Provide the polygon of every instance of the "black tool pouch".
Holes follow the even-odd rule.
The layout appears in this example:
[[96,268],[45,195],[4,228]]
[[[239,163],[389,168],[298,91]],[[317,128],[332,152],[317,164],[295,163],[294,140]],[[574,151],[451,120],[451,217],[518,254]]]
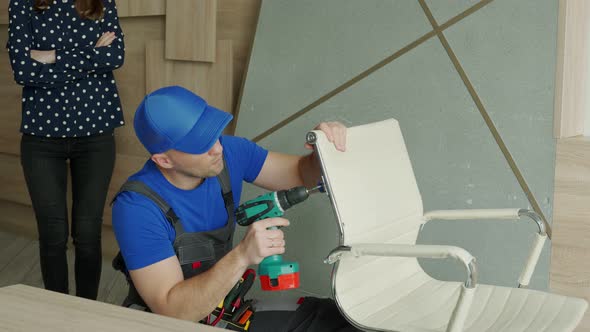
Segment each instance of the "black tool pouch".
[[323,299],[311,297],[306,297],[289,321],[286,332],[362,332],[349,324],[341,314],[333,300],[329,299]]

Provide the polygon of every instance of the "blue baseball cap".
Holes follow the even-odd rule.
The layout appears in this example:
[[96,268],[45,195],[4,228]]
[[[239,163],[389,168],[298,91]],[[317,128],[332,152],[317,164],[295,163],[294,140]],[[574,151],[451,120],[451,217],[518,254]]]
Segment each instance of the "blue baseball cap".
[[223,130],[232,119],[232,115],[211,106],[202,98],[187,89],[177,86],[171,86],[158,89],[145,97],[135,112],[134,125],[136,135],[147,150],[152,154],[161,153],[173,149],[192,154],[201,154],[207,152],[218,140]]

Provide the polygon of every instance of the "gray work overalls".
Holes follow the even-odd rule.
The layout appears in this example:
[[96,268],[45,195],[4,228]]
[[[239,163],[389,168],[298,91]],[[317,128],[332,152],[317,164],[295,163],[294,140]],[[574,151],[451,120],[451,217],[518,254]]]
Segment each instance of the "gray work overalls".
[[[161,210],[170,224],[174,227],[176,235],[173,245],[174,250],[182,268],[184,279],[190,278],[208,270],[232,249],[232,242],[235,225],[234,203],[229,174],[225,165],[224,169],[217,177],[220,184],[225,207],[228,215],[228,219],[224,227],[212,231],[202,232],[186,232],[180,220],[168,203],[144,183],[140,181],[128,181],[122,186],[113,200],[121,193],[127,191],[142,194],[154,202]],[[132,307],[149,311],[148,307],[140,296],[133,284],[120,251],[112,262],[114,268],[123,272],[126,276],[129,286],[128,295],[122,304],[126,307]]]

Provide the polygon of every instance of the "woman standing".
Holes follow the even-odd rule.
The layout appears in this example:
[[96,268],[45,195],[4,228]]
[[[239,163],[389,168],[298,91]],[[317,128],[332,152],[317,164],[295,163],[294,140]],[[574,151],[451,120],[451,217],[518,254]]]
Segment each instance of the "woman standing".
[[68,162],[72,181],[72,214],[71,233],[75,249],[75,269],[76,295],[96,300],[101,272],[101,229],[104,204],[115,161],[114,129],[124,124],[119,96],[112,71],[122,66],[124,59],[124,43],[114,0],[9,0],[9,36],[7,45],[15,80],[22,87],[21,162],[38,224],[41,269],[45,288],[64,293],[69,293],[66,253],[69,230],[66,198]]

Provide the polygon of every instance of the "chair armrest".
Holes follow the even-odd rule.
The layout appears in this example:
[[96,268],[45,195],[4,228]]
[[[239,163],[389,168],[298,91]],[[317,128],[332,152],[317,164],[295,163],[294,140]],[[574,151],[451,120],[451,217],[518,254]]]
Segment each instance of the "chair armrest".
[[536,212],[526,209],[468,209],[462,210],[436,210],[425,213],[423,217],[425,221],[438,220],[455,220],[486,219],[518,220],[519,220],[523,217],[527,217],[536,223],[538,228],[538,233],[541,235],[547,234],[550,239],[551,237],[551,228]]
[[537,224],[538,230],[533,243],[527,260],[519,278],[519,288],[527,287],[538,262],[542,249],[547,238],[551,236],[551,229],[549,225],[544,222],[538,214],[533,211],[525,209],[471,209],[469,210],[437,210],[428,212],[424,214],[424,219],[428,221],[437,219],[442,220],[457,220],[480,219],[492,219],[519,220],[523,217],[527,217]]
[[328,264],[332,264],[339,260],[344,255],[352,255],[356,257],[363,256],[407,257],[440,259],[445,258],[452,258],[463,263],[467,273],[467,279],[465,282],[465,288],[475,288],[477,281],[477,268],[474,257],[463,248],[453,246],[433,245],[414,245],[392,244],[355,244],[351,246],[340,246],[332,250],[324,262]]
[[467,279],[461,288],[459,297],[449,321],[446,332],[462,332],[475,294],[477,283],[477,268],[474,257],[464,249],[456,246],[430,245],[379,244],[355,244],[351,246],[340,246],[334,249],[328,256],[324,262],[332,264],[339,260],[343,255],[351,255],[356,257],[363,256],[409,257],[422,258],[432,258],[436,259],[445,258],[453,258],[462,262],[466,269],[467,275]]
[[444,210],[438,210],[430,211],[424,214],[424,219],[428,221],[437,219],[442,220],[454,220],[477,219],[508,219],[510,220],[519,219],[519,215],[518,213],[520,209],[515,208],[513,209],[466,209]]

